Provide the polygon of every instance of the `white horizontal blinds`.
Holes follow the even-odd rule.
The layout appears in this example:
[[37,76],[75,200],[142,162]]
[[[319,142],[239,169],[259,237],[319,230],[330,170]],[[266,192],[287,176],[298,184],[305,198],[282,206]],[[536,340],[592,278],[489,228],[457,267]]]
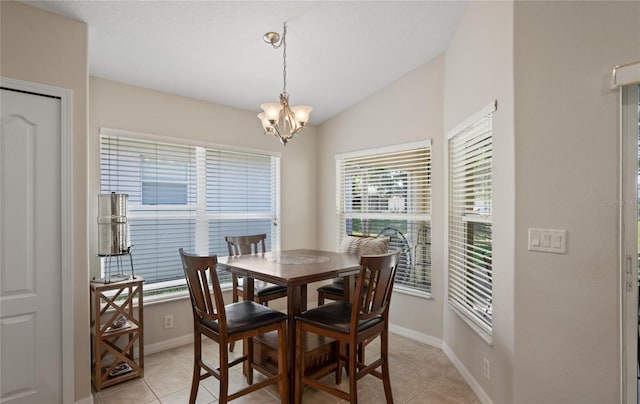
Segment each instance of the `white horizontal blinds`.
[[195,240],[195,157],[194,148],[157,142],[147,142],[128,138],[102,136],[101,141],[101,193],[115,192],[128,194],[128,219],[135,274],[143,277],[147,283],[179,279],[183,277],[180,260],[176,253],[180,247],[193,251]]
[[208,150],[206,177],[207,181],[206,194],[206,208],[209,219],[209,247],[214,250],[227,249],[224,236],[258,234],[263,233],[267,234],[266,244],[267,250],[271,250],[273,239],[272,234],[273,219],[275,215],[274,192],[274,161],[278,157],[214,150]]
[[405,287],[423,292],[429,292],[431,287],[430,220],[431,188],[431,148],[425,143],[418,147],[414,144],[405,149],[397,147],[390,151],[376,150],[369,154],[365,151],[356,155],[337,156],[337,203],[339,227],[338,242],[346,235],[385,236],[390,237],[390,248],[403,250],[395,283],[399,287]]
[[230,235],[266,233],[269,246],[278,230],[273,221],[278,190],[279,157],[234,151],[226,151],[158,142],[119,136],[101,136],[101,192],[123,192],[129,194],[128,217],[135,272],[143,277],[146,285],[185,279],[177,250],[181,247],[199,254],[214,254],[226,256],[228,252],[224,237]]
[[491,335],[492,323],[492,179],[492,140],[491,115],[486,115],[449,138],[449,202],[448,301],[456,309],[471,320],[487,333]]

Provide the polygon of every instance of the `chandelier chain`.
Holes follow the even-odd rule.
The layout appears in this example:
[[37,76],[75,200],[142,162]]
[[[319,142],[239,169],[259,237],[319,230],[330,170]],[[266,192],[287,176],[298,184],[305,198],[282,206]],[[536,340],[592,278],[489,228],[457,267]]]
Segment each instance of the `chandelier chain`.
[[286,94],[286,83],[287,75],[286,70],[287,66],[286,57],[287,46],[286,41],[287,28],[286,23],[284,24],[282,41],[283,49],[283,94]]

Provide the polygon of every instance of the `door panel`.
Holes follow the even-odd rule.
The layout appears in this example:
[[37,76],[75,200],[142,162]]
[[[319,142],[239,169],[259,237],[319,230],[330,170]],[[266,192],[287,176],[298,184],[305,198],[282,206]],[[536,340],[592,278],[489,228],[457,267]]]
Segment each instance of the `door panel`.
[[1,400],[5,403],[40,402],[62,402],[62,377],[61,274],[61,160],[60,99],[17,92],[3,89],[1,95],[2,110],[0,140],[0,281],[0,308]]

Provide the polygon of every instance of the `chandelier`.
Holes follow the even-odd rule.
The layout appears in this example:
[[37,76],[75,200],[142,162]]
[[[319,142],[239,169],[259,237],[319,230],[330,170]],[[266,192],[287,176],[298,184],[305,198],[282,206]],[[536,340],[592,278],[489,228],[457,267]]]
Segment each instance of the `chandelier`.
[[289,107],[289,95],[286,90],[287,67],[286,58],[286,54],[287,46],[286,42],[287,26],[285,21],[283,27],[283,33],[281,38],[277,32],[268,32],[263,36],[263,40],[275,49],[283,47],[283,90],[279,97],[279,103],[266,103],[259,106],[265,111],[257,115],[264,129],[264,134],[271,134],[285,146],[289,140],[302,130],[309,120],[310,113],[314,108],[304,105]]

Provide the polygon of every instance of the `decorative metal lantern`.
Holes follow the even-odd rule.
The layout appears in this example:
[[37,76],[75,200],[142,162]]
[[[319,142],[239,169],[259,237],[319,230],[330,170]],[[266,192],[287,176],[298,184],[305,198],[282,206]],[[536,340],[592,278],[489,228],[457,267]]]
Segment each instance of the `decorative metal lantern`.
[[[135,278],[133,271],[133,266],[127,219],[127,205],[128,195],[112,193],[108,194],[98,194],[98,256],[105,259],[105,278],[93,281],[106,283],[128,279],[131,276],[123,274],[122,261],[122,256],[129,255],[131,267],[131,275]],[[115,259],[117,268],[115,274],[111,274],[112,261],[112,257],[116,257]]]
[[121,194],[112,193],[98,195],[98,256],[107,256],[128,254],[129,248],[129,239],[127,217],[127,204],[128,194]]

